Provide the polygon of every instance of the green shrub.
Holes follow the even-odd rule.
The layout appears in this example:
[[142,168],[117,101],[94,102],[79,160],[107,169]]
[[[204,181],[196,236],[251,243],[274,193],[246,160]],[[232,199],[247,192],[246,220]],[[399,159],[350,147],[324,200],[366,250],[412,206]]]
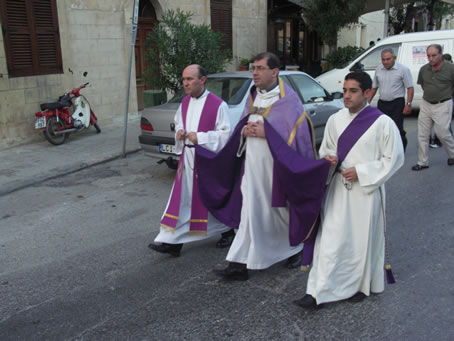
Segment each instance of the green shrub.
[[351,46],[347,46],[345,47],[340,47],[326,56],[326,59],[329,65],[329,68],[342,68],[365,50],[365,49],[361,47]]
[[155,88],[168,89],[176,92],[182,88],[181,77],[184,68],[191,64],[198,64],[207,69],[208,73],[213,73],[225,71],[225,66],[231,59],[231,52],[222,47],[222,41],[223,35],[212,30],[209,25],[195,25],[190,22],[193,13],[180,11],[178,8],[176,11],[170,10],[163,13],[161,21],[149,35],[146,42],[147,50],[146,54],[147,58],[148,66],[145,71],[145,80],[149,86]]

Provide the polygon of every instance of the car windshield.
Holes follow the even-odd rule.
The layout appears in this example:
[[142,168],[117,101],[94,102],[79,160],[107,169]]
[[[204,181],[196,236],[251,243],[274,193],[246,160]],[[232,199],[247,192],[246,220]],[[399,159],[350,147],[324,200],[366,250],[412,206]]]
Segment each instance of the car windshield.
[[[218,77],[211,77],[207,78],[206,89],[213,93],[224,100],[228,105],[236,105],[240,103],[249,87],[252,80],[250,78]],[[180,103],[185,95],[184,91],[181,90],[175,94],[175,96],[168,102],[173,103]]]

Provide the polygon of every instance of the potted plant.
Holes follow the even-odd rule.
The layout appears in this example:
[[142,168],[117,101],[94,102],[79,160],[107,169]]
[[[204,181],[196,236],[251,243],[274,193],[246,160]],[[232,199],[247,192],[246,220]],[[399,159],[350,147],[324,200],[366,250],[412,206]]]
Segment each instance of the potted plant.
[[248,71],[249,69],[249,63],[250,63],[249,59],[245,58],[241,58],[239,62],[239,67],[240,71]]

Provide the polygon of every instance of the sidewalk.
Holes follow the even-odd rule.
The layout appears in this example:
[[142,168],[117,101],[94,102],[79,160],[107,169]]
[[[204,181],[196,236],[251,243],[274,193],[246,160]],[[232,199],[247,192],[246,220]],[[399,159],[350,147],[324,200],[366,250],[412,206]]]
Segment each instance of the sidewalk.
[[[5,150],[0,152],[0,197],[15,191],[44,181],[59,176],[67,174],[101,163],[120,157],[123,151],[124,131],[124,120],[117,119],[112,125],[104,126],[100,122],[101,133],[97,134],[95,129],[91,127],[87,130],[80,133],[71,134],[64,144],[57,146],[52,145],[42,136],[43,141]],[[127,132],[126,153],[132,153],[140,150],[138,139],[140,132],[140,118],[129,119]]]

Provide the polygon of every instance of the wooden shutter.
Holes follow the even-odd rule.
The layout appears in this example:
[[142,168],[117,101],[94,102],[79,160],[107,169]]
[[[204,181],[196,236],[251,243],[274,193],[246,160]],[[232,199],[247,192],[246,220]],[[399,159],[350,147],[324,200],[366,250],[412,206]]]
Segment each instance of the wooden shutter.
[[56,0],[0,0],[0,9],[9,77],[15,77],[59,73],[63,73],[60,42],[57,13]]
[[211,0],[210,4],[211,22],[211,26],[214,31],[219,32],[224,34],[223,44],[223,48],[232,50],[232,0]]

